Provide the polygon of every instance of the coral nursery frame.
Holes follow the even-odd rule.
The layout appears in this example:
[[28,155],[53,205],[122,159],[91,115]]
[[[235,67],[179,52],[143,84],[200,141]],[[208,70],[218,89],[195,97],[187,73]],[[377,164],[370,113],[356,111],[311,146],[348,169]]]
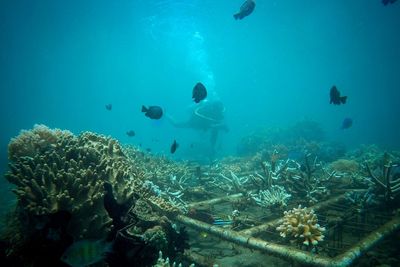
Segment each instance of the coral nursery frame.
[[[285,260],[313,266],[328,267],[344,267],[350,265],[375,245],[400,229],[400,216],[395,216],[391,218],[385,223],[373,231],[362,238],[348,249],[332,258],[325,256],[302,250],[290,246],[274,243],[254,236],[267,230],[268,229],[275,228],[278,224],[279,219],[272,220],[260,225],[240,231],[236,231],[216,226],[183,215],[179,215],[175,218],[183,224],[196,230],[203,231],[232,243],[267,253]],[[190,208],[206,204],[211,205],[226,202],[230,202],[243,196],[241,193],[228,196],[190,204]],[[317,211],[343,200],[345,198],[345,193],[310,207]]]

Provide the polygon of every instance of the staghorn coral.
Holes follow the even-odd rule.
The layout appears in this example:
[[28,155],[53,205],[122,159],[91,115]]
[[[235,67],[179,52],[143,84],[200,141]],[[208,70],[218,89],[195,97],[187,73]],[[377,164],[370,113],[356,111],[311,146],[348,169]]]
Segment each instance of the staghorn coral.
[[320,226],[316,215],[312,209],[302,208],[300,204],[298,207],[288,211],[284,211],[284,217],[279,221],[280,225],[275,230],[280,231],[280,235],[284,238],[288,236],[294,238],[297,242],[308,246],[311,244],[315,246],[321,241],[323,241],[324,237],[323,233],[325,230],[325,228]]
[[270,189],[264,190],[260,190],[257,195],[254,193],[250,194],[251,197],[257,205],[264,207],[283,207],[287,205],[287,201],[291,196],[291,195],[287,193],[284,187],[276,185],[272,185]]

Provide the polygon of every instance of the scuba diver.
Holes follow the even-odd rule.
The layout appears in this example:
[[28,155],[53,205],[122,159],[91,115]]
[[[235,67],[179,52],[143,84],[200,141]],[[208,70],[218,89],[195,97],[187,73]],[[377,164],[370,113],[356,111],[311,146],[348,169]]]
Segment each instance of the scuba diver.
[[229,130],[224,120],[225,108],[221,101],[216,100],[214,101],[204,101],[194,107],[191,112],[189,120],[181,122],[176,122],[171,116],[167,115],[168,119],[173,126],[177,128],[187,128],[206,131],[211,130],[210,142],[212,149],[212,153],[214,153],[219,131],[223,131],[228,132]]

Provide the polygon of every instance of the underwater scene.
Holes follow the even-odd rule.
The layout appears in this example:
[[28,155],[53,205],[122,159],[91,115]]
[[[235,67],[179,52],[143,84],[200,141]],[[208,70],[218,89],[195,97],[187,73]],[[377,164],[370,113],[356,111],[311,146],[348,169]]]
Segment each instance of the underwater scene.
[[308,266],[327,267],[400,266],[400,1],[394,0],[218,0],[68,0],[0,0],[0,176],[0,266],[125,267],[181,266],[218,267]]

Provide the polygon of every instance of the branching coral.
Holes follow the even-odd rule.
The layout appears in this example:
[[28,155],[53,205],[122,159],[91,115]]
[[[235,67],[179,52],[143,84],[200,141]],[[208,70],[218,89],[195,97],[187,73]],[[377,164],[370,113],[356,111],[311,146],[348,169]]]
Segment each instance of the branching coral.
[[299,207],[293,209],[289,211],[284,211],[284,217],[280,221],[280,225],[275,229],[280,232],[281,237],[290,237],[294,238],[299,243],[309,246],[310,244],[316,246],[319,242],[323,241],[324,237],[323,233],[326,228],[319,226],[317,216],[312,209],[302,208],[300,204]]
[[365,163],[366,168],[370,178],[369,178],[373,183],[376,186],[373,188],[377,195],[383,196],[387,204],[393,204],[394,200],[398,198],[400,194],[400,170],[399,166],[394,164],[390,160],[385,164],[383,164],[382,170],[382,175],[380,176],[375,175],[373,171],[369,167],[368,163]]
[[230,171],[230,174],[231,178],[228,177],[221,173],[218,175],[221,177],[215,178],[212,182],[212,184],[221,189],[225,191],[232,192],[237,192],[246,193],[246,191],[244,187],[247,182],[248,182],[249,178],[246,176],[242,176],[240,177],[236,175],[233,171]]
[[[174,262],[172,263],[170,263],[170,261],[168,257],[165,259],[163,259],[163,256],[162,251],[159,251],[159,256],[157,262],[153,267],[182,267],[182,264],[180,263],[178,264]],[[188,266],[190,267],[194,267],[196,265],[192,264]]]
[[276,185],[273,185],[270,189],[266,190],[260,190],[257,195],[254,193],[250,195],[251,197],[255,202],[257,204],[263,207],[282,207],[287,205],[287,201],[291,196],[291,195],[287,193],[284,187]]

